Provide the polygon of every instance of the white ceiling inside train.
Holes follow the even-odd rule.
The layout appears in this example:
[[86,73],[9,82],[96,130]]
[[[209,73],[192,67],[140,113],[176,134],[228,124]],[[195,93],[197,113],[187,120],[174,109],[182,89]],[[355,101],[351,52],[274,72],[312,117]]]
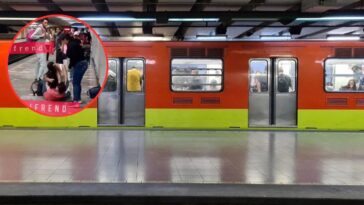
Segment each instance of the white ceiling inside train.
[[0,39],[10,39],[25,25],[33,19],[42,16],[52,14],[63,14],[76,17],[91,25],[101,37],[129,40],[201,41],[205,40],[212,41],[300,40],[361,40],[363,36],[364,18],[364,0],[79,0],[75,1],[61,0],[0,0]]

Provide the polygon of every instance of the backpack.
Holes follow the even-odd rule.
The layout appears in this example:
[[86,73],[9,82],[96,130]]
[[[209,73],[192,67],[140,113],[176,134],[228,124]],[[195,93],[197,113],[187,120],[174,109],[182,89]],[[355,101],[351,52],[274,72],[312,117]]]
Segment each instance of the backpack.
[[31,38],[31,37],[35,31],[35,29],[31,29],[26,36],[27,43],[28,42],[32,42],[37,41]]
[[289,77],[288,77],[284,75],[280,76],[282,75],[278,76],[278,91],[281,92],[288,92],[289,90],[289,79],[290,81]]
[[35,80],[31,85],[31,90],[33,94],[33,96],[43,96],[43,87],[44,83],[43,80]]

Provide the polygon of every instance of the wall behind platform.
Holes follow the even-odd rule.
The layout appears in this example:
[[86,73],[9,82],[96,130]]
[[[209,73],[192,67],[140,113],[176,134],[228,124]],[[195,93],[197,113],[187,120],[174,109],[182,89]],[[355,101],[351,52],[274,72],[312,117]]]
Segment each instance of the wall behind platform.
[[95,34],[92,31],[91,33],[91,37],[92,39],[91,44],[91,48],[90,61],[95,69],[98,77],[99,79],[99,84],[103,84],[104,79],[106,71],[106,66],[107,60],[106,62],[104,50],[102,45]]

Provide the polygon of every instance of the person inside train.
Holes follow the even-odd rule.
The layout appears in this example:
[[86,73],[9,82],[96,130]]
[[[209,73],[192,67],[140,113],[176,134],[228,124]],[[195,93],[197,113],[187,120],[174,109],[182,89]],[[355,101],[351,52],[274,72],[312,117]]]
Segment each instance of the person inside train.
[[262,74],[264,75],[260,75],[257,77],[259,82],[260,82],[261,92],[266,92],[268,91],[268,87],[267,76],[264,76],[267,74]]
[[218,83],[216,79],[212,79],[210,82],[210,89],[208,89],[214,91],[220,89],[216,86],[218,86]]
[[352,69],[354,76],[354,80],[357,82],[359,82],[361,76],[363,75],[361,67],[359,65],[355,65],[350,69]]
[[277,79],[278,87],[278,91],[281,92],[289,92],[292,87],[292,83],[291,79],[288,75],[284,74],[284,70],[281,68],[279,68],[278,71],[278,81]]
[[253,76],[252,81],[250,86],[251,92],[261,92],[261,84],[258,78],[259,72],[258,72]]
[[108,72],[107,82],[106,83],[104,89],[106,91],[115,91],[117,88],[117,76],[115,72],[113,70],[109,69]]
[[362,90],[360,91],[364,90],[364,64],[361,65],[361,70],[360,77],[358,83],[359,81],[358,90]]
[[47,72],[44,76],[44,80],[46,83],[47,90],[45,91],[43,95],[46,100],[54,101],[58,101],[65,100],[66,96],[66,92],[68,85],[68,72],[66,66],[62,64],[52,63],[54,62],[49,62],[47,66],[48,67],[48,71]]
[[268,84],[266,74],[258,72],[254,74],[253,81],[253,85],[251,89],[252,89],[252,92],[264,92],[268,91]]
[[130,92],[138,92],[142,91],[142,81],[143,76],[142,72],[138,69],[134,67],[127,71],[127,91]]
[[201,80],[199,76],[197,76],[198,74],[198,70],[192,70],[191,73],[192,77],[192,81],[190,86],[189,89],[190,90],[202,90],[202,84]]
[[340,91],[355,91],[357,90],[356,81],[354,79],[350,79],[348,82],[348,84],[342,87],[341,87]]

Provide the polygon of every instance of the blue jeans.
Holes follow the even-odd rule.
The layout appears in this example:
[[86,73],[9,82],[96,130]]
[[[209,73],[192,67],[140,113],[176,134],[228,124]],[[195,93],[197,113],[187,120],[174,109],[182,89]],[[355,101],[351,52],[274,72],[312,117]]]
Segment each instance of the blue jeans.
[[39,53],[37,54],[36,55],[38,60],[37,63],[35,71],[35,79],[43,79],[43,76],[48,70],[47,66],[46,53]]
[[73,88],[73,100],[76,101],[80,101],[81,99],[81,90],[82,90],[81,86],[81,82],[84,75],[88,67],[88,64],[86,60],[84,60],[77,63],[76,64],[73,68],[73,82],[72,80]]

